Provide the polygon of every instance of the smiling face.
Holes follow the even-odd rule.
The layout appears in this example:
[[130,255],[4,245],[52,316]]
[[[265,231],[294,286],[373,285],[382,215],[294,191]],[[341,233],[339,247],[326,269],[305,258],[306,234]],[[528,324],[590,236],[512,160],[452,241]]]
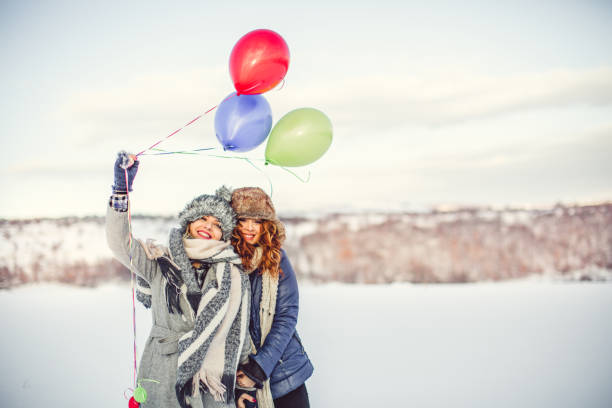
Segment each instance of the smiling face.
[[238,223],[237,229],[243,239],[249,244],[254,245],[258,243],[263,231],[262,224],[261,220],[252,218],[241,218]]
[[188,231],[190,235],[194,238],[199,239],[204,239],[221,240],[223,234],[219,220],[216,217],[208,215],[210,216],[205,216],[192,222],[188,226]]

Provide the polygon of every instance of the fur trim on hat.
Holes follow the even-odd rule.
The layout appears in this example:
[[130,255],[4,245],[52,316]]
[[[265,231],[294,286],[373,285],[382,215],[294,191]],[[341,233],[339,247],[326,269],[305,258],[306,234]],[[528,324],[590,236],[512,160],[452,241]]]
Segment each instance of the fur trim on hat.
[[237,218],[251,218],[271,221],[276,225],[278,232],[278,236],[282,244],[285,238],[285,228],[282,222],[277,218],[271,198],[260,188],[256,187],[243,187],[233,191],[231,199],[231,205],[235,212]]
[[223,185],[216,191],[215,195],[204,194],[197,197],[187,204],[183,210],[178,215],[182,231],[186,230],[188,224],[202,217],[211,215],[217,218],[221,224],[222,234],[222,240],[228,240],[231,236],[232,232],[236,224],[235,215],[229,201],[231,197],[231,190]]

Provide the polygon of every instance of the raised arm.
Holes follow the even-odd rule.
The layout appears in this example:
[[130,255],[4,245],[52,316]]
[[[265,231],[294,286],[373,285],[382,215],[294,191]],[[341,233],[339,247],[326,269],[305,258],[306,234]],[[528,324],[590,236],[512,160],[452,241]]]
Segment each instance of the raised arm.
[[[143,246],[131,236],[128,215],[128,191],[132,191],[132,183],[138,169],[139,162],[125,152],[120,152],[115,163],[114,170],[115,181],[113,186],[113,190],[107,210],[106,221],[106,235],[108,244],[115,257],[125,266],[132,269],[135,273],[150,282],[158,271],[157,261],[148,258]],[[127,168],[127,181],[125,172]]]

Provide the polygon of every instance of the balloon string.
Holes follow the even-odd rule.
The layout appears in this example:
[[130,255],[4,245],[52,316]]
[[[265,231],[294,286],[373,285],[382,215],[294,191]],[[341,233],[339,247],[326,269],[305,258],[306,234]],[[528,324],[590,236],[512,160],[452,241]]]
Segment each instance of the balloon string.
[[269,195],[271,199],[273,196],[273,185],[271,180],[267,173],[266,173],[254,164],[250,159],[246,158],[245,159],[250,165],[256,169],[265,176],[268,181],[270,188],[270,193]]
[[291,174],[303,183],[308,183],[310,180],[311,173],[308,169],[308,172],[306,180],[303,179],[294,172],[290,170],[285,167],[281,166],[278,166],[282,169],[286,171]]
[[285,78],[283,78],[281,82],[281,86],[277,89],[275,90],[278,91],[279,91],[283,89],[285,85]]
[[134,389],[130,388],[128,388],[124,390],[124,397],[126,400],[130,400],[128,399],[131,398],[126,395],[127,391],[130,391],[132,396],[134,392]]
[[[268,174],[253,163],[253,161],[265,161],[265,159],[257,159],[240,156],[232,156],[217,154],[204,153],[204,155],[211,157],[244,160],[264,175],[266,178],[270,187],[270,197],[273,197],[273,184]],[[143,155],[159,155],[182,154],[200,154],[200,152],[214,150],[216,148],[202,148],[190,150],[173,151],[169,151],[158,148],[152,148],[157,153],[147,153]],[[309,183],[311,176],[311,172],[308,170],[306,178],[301,177],[293,171],[283,166],[277,166],[292,175],[303,183]]]
[[[145,152],[154,148],[163,142],[184,129],[219,106],[220,104],[214,106],[203,113],[199,115],[187,123],[164,138],[158,141],[152,145],[148,148],[143,150],[135,155],[137,157],[145,153]],[[224,99],[221,103],[226,101],[236,95],[235,93],[232,93]]]
[[132,239],[131,216],[131,206],[129,198],[129,184],[127,167],[124,170],[126,186],[128,221],[129,243],[129,254],[131,278],[132,303],[133,325],[133,345],[134,355],[133,360],[134,364],[133,368],[134,384],[135,388],[137,385],[137,352],[136,329],[136,319],[135,296],[135,286],[134,282],[135,278],[135,274],[133,266],[132,253]]
[[160,381],[154,380],[155,379],[150,379],[142,378],[144,379],[140,379],[139,384],[140,386],[140,382],[145,382],[143,381],[149,382],[153,382],[159,384],[160,384]]
[[[226,155],[205,153],[204,155],[211,157],[219,158],[234,159],[244,160],[261,173],[265,176],[267,180],[270,187],[270,197],[274,196],[273,195],[273,184],[269,175],[253,163],[253,161],[264,161],[264,159],[255,159],[242,156],[230,156]],[[144,155],[158,155],[181,154],[200,154],[200,152],[205,151],[213,150],[216,148],[203,148],[190,150],[172,151],[167,151],[159,148],[151,149],[158,153],[148,153]]]
[[178,151],[167,151],[157,148],[150,149],[159,153],[145,153],[141,155],[158,155],[179,154],[198,154],[197,152],[210,150],[214,150],[215,148],[210,147],[212,148],[205,148],[195,149],[190,151],[186,150]]
[[263,162],[263,159],[251,159],[247,157],[235,156],[230,156],[214,154],[206,154],[207,156],[219,158],[236,159],[243,160],[247,162],[265,176],[269,184],[270,188],[270,198],[272,198],[273,194],[273,185],[271,180],[267,173],[266,173],[258,167],[251,161],[254,160],[262,160]]

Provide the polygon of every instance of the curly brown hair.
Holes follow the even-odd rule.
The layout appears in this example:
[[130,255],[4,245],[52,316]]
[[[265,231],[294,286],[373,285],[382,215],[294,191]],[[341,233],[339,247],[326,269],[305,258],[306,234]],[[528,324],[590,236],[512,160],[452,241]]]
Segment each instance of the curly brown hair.
[[257,244],[253,245],[246,242],[241,236],[237,225],[234,229],[231,238],[231,242],[239,256],[241,257],[243,266],[246,268],[251,264],[257,246],[262,247],[263,251],[261,261],[258,267],[260,276],[264,271],[268,271],[275,277],[283,274],[280,264],[281,258],[281,242],[278,229],[274,222],[267,220],[259,220],[261,223],[262,233]]

